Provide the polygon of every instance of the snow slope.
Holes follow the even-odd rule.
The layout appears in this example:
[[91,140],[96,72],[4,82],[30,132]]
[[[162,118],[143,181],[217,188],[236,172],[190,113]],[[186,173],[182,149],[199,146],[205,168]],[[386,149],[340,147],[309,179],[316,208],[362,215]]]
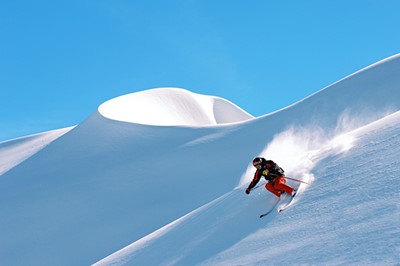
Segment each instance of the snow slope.
[[221,253],[207,260],[201,265],[300,265],[304,264],[323,265],[398,265],[400,241],[399,192],[400,183],[399,174],[400,134],[400,111],[396,113],[348,134],[341,139],[352,139],[354,146],[345,153],[332,153],[317,164],[313,170],[316,179],[311,188],[301,195],[298,203],[290,209],[278,216],[260,229]]
[[[0,234],[5,241],[0,241],[0,265],[85,265],[93,263],[100,265],[116,264],[143,265],[219,265],[310,264],[396,264],[399,258],[398,189],[399,166],[400,78],[400,56],[396,55],[366,68],[285,109],[255,119],[233,104],[220,98],[195,94],[185,90],[171,88],[151,90],[123,96],[106,102],[86,120],[17,165],[7,159],[19,154],[9,142],[0,143],[0,165],[9,169],[0,176]],[[248,163],[259,153],[275,160],[286,170],[288,176],[306,179],[313,184],[302,190],[295,205],[284,212],[259,219],[258,215],[272,206],[276,198],[261,187],[247,196],[242,192],[254,173]]]
[[[258,215],[267,209],[276,199],[259,190],[250,197],[245,196],[242,189],[233,190],[210,203],[169,224],[101,261],[97,265],[122,265],[126,263],[133,265],[291,265],[313,264],[318,265],[343,264],[372,265],[396,265],[398,261],[399,235],[398,188],[400,184],[399,177],[398,155],[400,151],[400,111],[394,114],[341,137],[342,140],[352,139],[358,147],[349,149],[346,153],[337,153],[338,142],[328,143],[331,152],[327,158],[325,152],[322,159],[313,170],[318,178],[311,189],[307,190],[300,196],[300,202],[281,214],[273,213],[268,218],[258,219]],[[372,173],[370,161],[377,165]]]
[[67,128],[63,129],[55,130],[43,133],[20,138],[0,143],[0,158],[2,158],[0,162],[0,175],[6,172],[42,149],[51,142],[67,132],[73,128]]

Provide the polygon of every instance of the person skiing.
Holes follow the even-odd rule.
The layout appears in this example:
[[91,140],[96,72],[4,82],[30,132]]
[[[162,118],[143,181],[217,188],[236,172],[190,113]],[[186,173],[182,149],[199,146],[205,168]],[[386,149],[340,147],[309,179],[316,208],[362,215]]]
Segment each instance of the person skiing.
[[279,197],[285,192],[293,197],[296,195],[296,191],[292,186],[286,185],[286,181],[283,169],[277,165],[274,161],[270,160],[266,160],[265,158],[260,157],[256,157],[253,161],[253,166],[257,169],[253,179],[244,193],[249,194],[252,188],[254,188],[260,180],[262,176],[269,182],[265,185],[266,189],[274,194]]

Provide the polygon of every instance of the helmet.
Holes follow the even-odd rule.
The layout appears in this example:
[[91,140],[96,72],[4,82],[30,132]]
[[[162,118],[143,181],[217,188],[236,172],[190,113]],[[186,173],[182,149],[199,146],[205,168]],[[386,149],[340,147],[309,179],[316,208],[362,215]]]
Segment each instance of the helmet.
[[259,165],[263,166],[264,165],[266,160],[265,159],[260,157],[255,157],[257,158],[254,158],[253,162],[253,166],[256,167]]

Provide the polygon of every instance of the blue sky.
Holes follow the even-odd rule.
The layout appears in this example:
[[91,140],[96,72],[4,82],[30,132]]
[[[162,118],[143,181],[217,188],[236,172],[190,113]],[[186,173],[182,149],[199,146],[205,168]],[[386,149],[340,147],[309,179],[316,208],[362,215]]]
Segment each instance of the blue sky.
[[221,1],[216,0],[158,1],[111,0],[29,1],[0,1],[0,88],[1,92],[0,117],[0,141],[79,124],[98,108],[100,104],[112,98],[129,93],[157,87],[182,87],[198,93],[220,96],[233,102],[255,116],[260,116],[287,106],[364,67],[400,52],[399,15],[400,1],[394,0],[353,0]]

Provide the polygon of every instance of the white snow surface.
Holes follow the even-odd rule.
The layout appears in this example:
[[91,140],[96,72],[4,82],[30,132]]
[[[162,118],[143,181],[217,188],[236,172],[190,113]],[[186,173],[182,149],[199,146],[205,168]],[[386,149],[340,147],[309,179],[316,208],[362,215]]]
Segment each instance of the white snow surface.
[[221,98],[196,94],[190,92],[186,90],[174,88],[162,88],[134,93],[118,97],[106,102],[99,107],[99,112],[104,116],[111,119],[128,122],[148,125],[171,126],[177,125],[184,126],[203,126],[218,125],[243,121],[254,117],[227,100]]
[[42,133],[19,138],[8,141],[2,142],[0,144],[0,176],[6,172],[42,149],[47,145],[62,135],[69,131],[72,127]]
[[[217,97],[195,94],[183,89],[161,88],[125,95],[106,102],[85,121],[74,127],[0,143],[0,265],[303,265],[398,265],[400,245],[399,179],[400,173],[400,55],[395,55],[361,70],[282,110],[255,118],[228,101]],[[250,165],[252,158],[259,155],[272,159],[285,169],[287,176],[307,181],[307,185],[288,180],[289,184],[300,188],[294,204],[282,213],[275,211],[260,220],[259,215],[273,207],[278,199],[261,186],[246,195],[244,191],[255,171]],[[285,196],[277,207],[289,200]]]

